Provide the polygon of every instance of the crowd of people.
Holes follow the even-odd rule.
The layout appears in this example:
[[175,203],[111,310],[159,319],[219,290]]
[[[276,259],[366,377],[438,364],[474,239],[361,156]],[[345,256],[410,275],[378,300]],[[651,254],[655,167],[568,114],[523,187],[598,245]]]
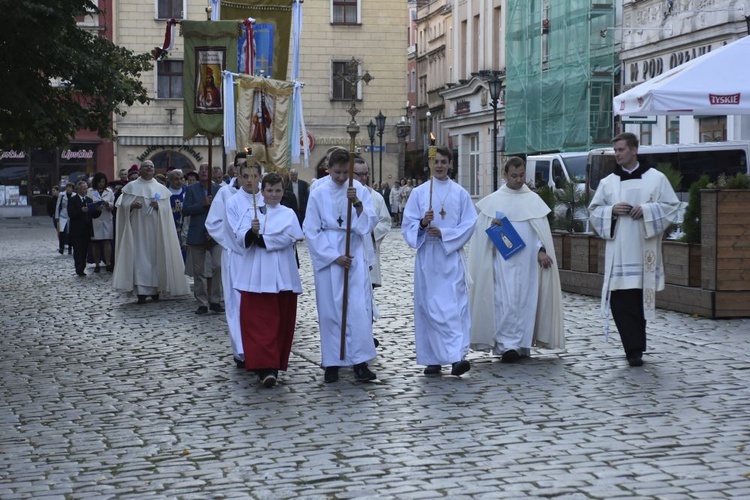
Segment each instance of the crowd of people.
[[[113,275],[114,290],[136,296],[138,305],[162,295],[180,296],[190,294],[186,273],[192,277],[197,314],[225,313],[235,365],[255,373],[262,386],[275,387],[282,371],[287,371],[296,322],[297,296],[302,292],[296,244],[305,240],[313,267],[324,383],[338,382],[341,368],[351,368],[356,381],[366,382],[378,379],[368,364],[377,356],[378,339],[373,336],[373,322],[380,316],[373,291],[381,285],[380,245],[393,226],[398,227],[406,243],[415,250],[413,303],[416,359],[426,376],[439,376],[447,365],[452,376],[461,376],[472,368],[466,357],[471,349],[488,351],[508,364],[530,356],[532,346],[560,349],[565,345],[561,284],[548,219],[550,208],[526,184],[525,162],[512,156],[503,167],[504,186],[475,204],[467,191],[451,178],[452,152],[438,147],[430,180],[422,183],[407,181],[373,187],[367,162],[361,155],[334,147],[328,154],[325,174],[310,184],[300,179],[297,171],[264,173],[261,164],[244,152],[237,155],[226,175],[204,162],[196,171],[170,170],[160,184],[150,160],[120,173],[120,179],[111,185],[104,174],[95,174],[90,185],[84,179],[60,192],[52,214],[60,234],[59,253],[67,243],[74,253],[76,273],[83,277],[90,246],[98,273],[101,261]],[[641,367],[646,346],[646,321],[653,316],[653,294],[664,287],[659,239],[676,215],[678,200],[662,173],[637,164],[637,138],[623,133],[613,140],[618,169],[603,181],[591,205],[593,227],[607,242],[602,312],[611,307],[629,365]],[[348,174],[353,160],[353,180]]]

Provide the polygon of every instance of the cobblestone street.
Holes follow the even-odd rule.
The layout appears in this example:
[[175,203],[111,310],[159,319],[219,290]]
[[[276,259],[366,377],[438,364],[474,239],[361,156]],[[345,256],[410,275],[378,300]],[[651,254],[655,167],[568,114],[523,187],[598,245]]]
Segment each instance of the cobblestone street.
[[612,322],[613,337],[605,344],[598,298],[564,294],[567,346],[565,352],[535,351],[531,359],[508,365],[480,353],[472,353],[473,367],[465,377],[426,377],[415,363],[412,307],[413,255],[396,228],[386,239],[382,250],[384,287],[374,292],[382,315],[373,330],[381,345],[371,366],[379,378],[375,384],[356,384],[351,370],[343,370],[340,383],[323,384],[311,264],[305,245],[299,246],[304,292],[299,301],[296,336],[289,368],[275,389],[261,388],[254,376],[234,367],[223,314],[195,315],[196,301],[191,297],[135,305],[135,299],[114,293],[109,272],[76,277],[72,256],[58,254],[55,233],[48,217],[0,220],[0,351],[0,498],[213,498],[304,499],[529,498],[749,498],[750,486],[750,320],[706,320],[660,309],[649,327],[649,348],[643,368],[628,368]]

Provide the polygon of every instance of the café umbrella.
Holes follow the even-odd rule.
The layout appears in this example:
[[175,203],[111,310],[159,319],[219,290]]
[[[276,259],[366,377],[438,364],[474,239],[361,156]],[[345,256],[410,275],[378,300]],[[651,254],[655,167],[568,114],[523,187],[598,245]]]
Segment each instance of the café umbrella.
[[747,36],[689,61],[626,91],[613,99],[613,111],[619,115],[704,115],[709,116],[750,114],[750,36]]

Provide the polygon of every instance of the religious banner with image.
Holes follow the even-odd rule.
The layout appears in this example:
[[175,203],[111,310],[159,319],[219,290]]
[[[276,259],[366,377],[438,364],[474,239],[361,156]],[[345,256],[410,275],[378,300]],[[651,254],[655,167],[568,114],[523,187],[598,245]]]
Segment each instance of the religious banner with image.
[[255,151],[262,149],[269,164],[277,168],[288,168],[291,161],[290,133],[291,113],[291,99],[294,88],[294,83],[247,75],[239,75],[235,81],[239,83],[236,119],[237,149],[251,148]]
[[198,134],[211,138],[223,135],[223,116],[224,110],[221,88],[223,80],[221,73],[225,69],[234,70],[230,67],[237,58],[237,41],[241,33],[241,23],[237,21],[191,21],[183,20],[181,24],[181,33],[185,40],[185,55],[183,69],[184,119],[183,130],[183,139],[187,141]]
[[[293,0],[222,0],[221,18],[225,20],[231,19],[242,20],[252,17],[256,22],[253,28],[253,37],[255,41],[255,72],[277,80],[286,80],[288,67],[292,20],[292,8]],[[239,57],[237,67],[229,69],[241,73],[245,73],[245,64],[246,50],[244,46],[244,35],[239,42],[241,46],[238,51]]]

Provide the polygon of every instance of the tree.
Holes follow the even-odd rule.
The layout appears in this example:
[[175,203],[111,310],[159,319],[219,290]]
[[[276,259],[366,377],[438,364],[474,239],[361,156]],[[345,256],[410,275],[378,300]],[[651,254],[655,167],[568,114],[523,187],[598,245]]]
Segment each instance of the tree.
[[79,129],[96,131],[101,138],[113,137],[112,114],[123,116],[134,103],[149,103],[148,94],[140,79],[141,73],[152,68],[150,54],[137,54],[77,25],[75,17],[101,11],[89,0],[0,0],[0,10],[3,14],[4,29],[0,32],[0,145],[7,149],[23,150],[31,147],[52,148],[67,145]]

